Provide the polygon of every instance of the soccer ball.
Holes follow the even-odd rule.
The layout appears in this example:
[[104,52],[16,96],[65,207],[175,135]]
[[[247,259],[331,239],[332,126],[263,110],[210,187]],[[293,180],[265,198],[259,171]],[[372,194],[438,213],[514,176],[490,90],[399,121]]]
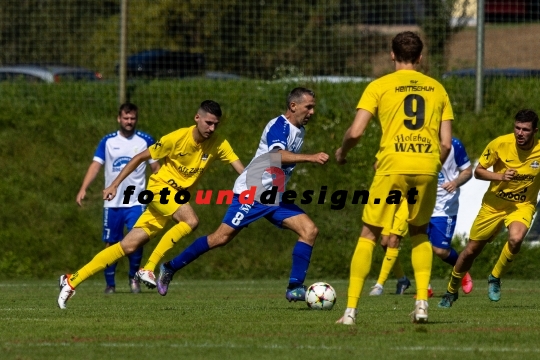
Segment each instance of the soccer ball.
[[336,293],[333,287],[327,283],[323,282],[317,282],[308,287],[306,294],[306,302],[309,308],[316,310],[328,310],[332,309],[337,299]]

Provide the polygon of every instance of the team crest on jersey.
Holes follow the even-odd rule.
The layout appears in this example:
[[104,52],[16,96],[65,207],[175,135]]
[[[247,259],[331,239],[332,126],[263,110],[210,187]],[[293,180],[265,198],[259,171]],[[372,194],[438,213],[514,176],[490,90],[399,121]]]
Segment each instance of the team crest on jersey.
[[203,154],[202,156],[202,160],[205,161],[208,159],[208,154]]
[[538,169],[540,167],[540,163],[537,161],[533,161],[530,166],[530,167],[534,169]]
[[121,157],[119,158],[114,160],[113,164],[112,165],[112,171],[115,172],[120,172],[122,169],[131,159],[130,157]]

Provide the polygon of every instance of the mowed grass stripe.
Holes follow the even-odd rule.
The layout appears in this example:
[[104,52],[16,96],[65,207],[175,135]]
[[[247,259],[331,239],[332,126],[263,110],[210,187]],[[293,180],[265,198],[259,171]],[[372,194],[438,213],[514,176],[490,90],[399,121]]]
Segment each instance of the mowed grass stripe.
[[[487,282],[477,280],[475,290],[469,295],[460,297],[451,309],[438,309],[437,304],[447,282],[444,278],[431,281],[437,295],[430,302],[430,322],[425,325],[412,325],[408,314],[413,308],[414,285],[404,296],[393,295],[395,280],[389,280],[385,295],[378,297],[368,297],[369,286],[365,287],[359,308],[357,326],[334,325],[346,306],[347,280],[320,279],[333,284],[338,294],[337,306],[331,311],[312,311],[304,303],[288,303],[284,297],[286,279],[255,281],[182,280],[181,276],[176,277],[167,296],[162,298],[154,291],[144,289],[142,294],[128,294],[127,281],[119,280],[125,291],[112,295],[103,295],[104,281],[97,275],[79,287],[67,310],[61,311],[56,306],[57,288],[54,280],[23,281],[19,287],[17,281],[3,282],[2,293],[3,305],[0,309],[0,348],[1,358],[36,358],[43,359],[74,358],[91,359],[161,357],[192,359],[271,359],[288,359],[298,357],[313,359],[349,359],[353,357],[365,359],[416,359],[420,356],[463,360],[502,356],[506,359],[538,359],[540,327],[538,320],[539,305],[537,301],[539,290],[534,280],[504,280],[501,301],[493,304],[487,298]],[[311,284],[319,279],[308,279]]]

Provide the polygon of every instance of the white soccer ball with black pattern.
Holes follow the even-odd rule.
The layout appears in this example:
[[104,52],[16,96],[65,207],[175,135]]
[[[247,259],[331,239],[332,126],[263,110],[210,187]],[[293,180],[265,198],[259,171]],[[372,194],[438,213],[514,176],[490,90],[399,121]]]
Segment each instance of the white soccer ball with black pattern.
[[306,294],[306,302],[309,308],[316,310],[328,310],[332,309],[337,299],[336,293],[333,287],[327,283],[323,282],[317,282],[308,287]]

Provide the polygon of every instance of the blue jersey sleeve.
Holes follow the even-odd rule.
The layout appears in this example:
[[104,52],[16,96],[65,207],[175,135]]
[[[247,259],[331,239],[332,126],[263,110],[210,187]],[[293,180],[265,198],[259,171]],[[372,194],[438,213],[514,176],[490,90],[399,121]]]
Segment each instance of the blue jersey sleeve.
[[280,117],[269,129],[266,135],[266,139],[268,150],[275,148],[286,150],[287,148],[287,142],[289,135],[290,130],[288,124],[284,119]]
[[106,158],[106,153],[105,155],[106,149],[106,144],[107,140],[111,137],[108,135],[104,137],[103,137],[98,145],[98,146],[94,154],[94,158],[98,158],[105,162]]
[[137,131],[137,134],[143,139],[144,139],[147,145],[147,149],[148,148],[155,143],[155,141],[153,137],[148,134],[141,131]]
[[458,167],[461,167],[466,164],[470,162],[469,158],[463,145],[459,139],[453,138],[452,141],[452,145],[454,149],[454,159]]

